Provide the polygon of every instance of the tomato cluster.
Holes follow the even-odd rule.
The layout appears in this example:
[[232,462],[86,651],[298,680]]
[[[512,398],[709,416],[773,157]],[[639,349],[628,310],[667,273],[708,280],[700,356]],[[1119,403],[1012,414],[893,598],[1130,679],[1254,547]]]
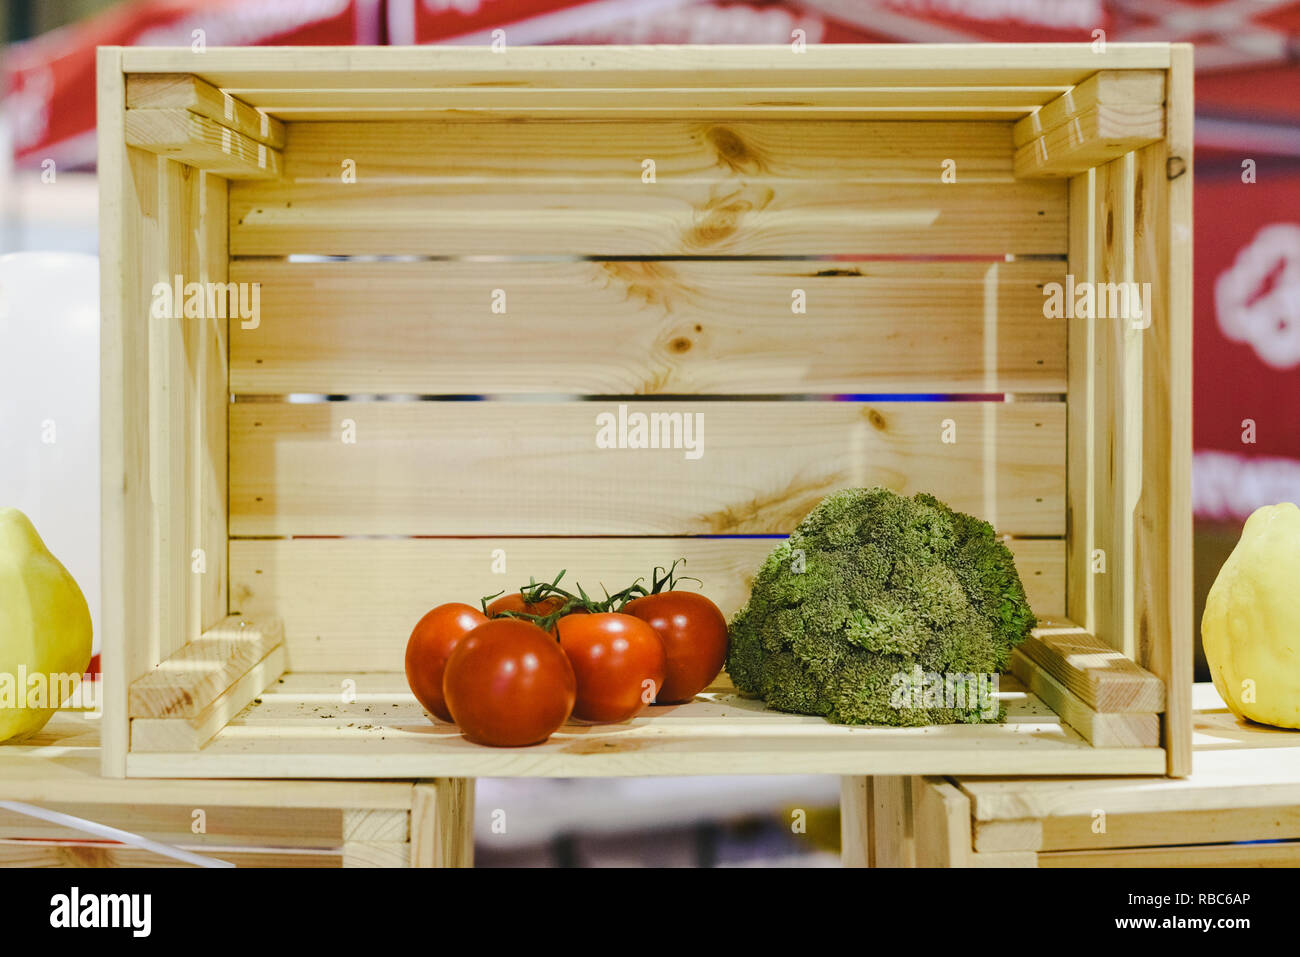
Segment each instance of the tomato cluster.
[[685,703],[709,685],[722,668],[727,650],[727,627],[720,609],[702,593],[676,591],[675,564],[666,571],[656,568],[650,589],[639,581],[617,593],[595,601],[579,586],[577,596],[558,586],[563,572],[553,582],[531,583],[518,592],[482,600],[482,611],[462,602],[437,605],[417,622],[406,648],[405,668],[410,687],[421,705],[440,720],[456,722],[467,739],[485,745],[513,747],[542,743],[571,716],[591,722],[622,722],[653,704]]

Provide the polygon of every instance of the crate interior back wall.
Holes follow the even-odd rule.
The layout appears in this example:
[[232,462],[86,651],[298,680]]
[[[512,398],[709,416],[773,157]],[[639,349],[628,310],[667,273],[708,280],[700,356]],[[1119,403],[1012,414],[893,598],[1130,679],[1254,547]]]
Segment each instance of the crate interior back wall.
[[[1187,773],[1190,741],[1190,123],[1190,52],[1179,45],[1080,46],[660,48],[101,50],[99,87],[104,317],[105,772],[112,775],[354,777],[818,771],[829,773]],[[476,597],[563,568],[585,584],[622,582],[681,555],[728,614],[740,605],[762,556],[824,496],[837,488],[874,484],[935,494],[1007,535],[1042,628],[1015,658],[1006,725],[917,729],[844,728],[768,711],[719,687],[690,706],[652,709],[627,725],[567,728],[543,747],[513,752],[476,747],[426,719],[405,688],[401,656],[412,624],[433,604]],[[599,449],[596,415],[620,409],[702,418],[699,449]],[[1148,322],[1045,316],[1045,293],[1068,283],[1150,283]],[[491,573],[498,548],[509,573]]]

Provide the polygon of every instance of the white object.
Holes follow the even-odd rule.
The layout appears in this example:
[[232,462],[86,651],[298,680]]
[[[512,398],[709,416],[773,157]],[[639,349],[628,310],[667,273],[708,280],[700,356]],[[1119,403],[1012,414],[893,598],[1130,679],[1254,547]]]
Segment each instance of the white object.
[[85,819],[20,802],[0,801],[0,808],[60,825],[105,839],[148,850],[165,857],[205,868],[233,868],[234,864],[223,860],[201,855],[138,835]]
[[94,625],[94,650],[98,654],[100,613],[99,296],[97,257],[74,253],[26,252],[0,256],[0,505],[17,507],[30,518],[46,545],[78,582],[88,602]]

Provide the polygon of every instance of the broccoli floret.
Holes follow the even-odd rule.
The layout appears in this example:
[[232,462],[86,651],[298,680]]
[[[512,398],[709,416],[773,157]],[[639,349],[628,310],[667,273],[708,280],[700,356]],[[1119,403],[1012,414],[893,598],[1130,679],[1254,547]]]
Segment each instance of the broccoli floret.
[[1035,622],[1010,552],[986,522],[953,510],[930,494],[905,497],[884,488],[841,490],[824,499],[768,557],[755,577],[751,597],[731,620],[727,668],[738,690],[762,697],[772,709],[823,716],[834,723],[909,726],[1000,721],[1006,712],[978,696],[978,679],[1006,669],[1013,648],[1026,638]]

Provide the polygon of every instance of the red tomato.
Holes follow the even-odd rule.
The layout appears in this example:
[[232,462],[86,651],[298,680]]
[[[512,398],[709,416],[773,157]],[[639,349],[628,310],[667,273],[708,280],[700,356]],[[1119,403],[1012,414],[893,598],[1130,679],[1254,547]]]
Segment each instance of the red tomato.
[[544,617],[559,609],[565,603],[565,599],[557,595],[548,597],[538,602],[532,603],[526,602],[521,593],[517,592],[501,596],[487,605],[487,614],[490,619],[505,611],[528,614]]
[[664,679],[665,657],[663,643],[648,624],[629,615],[608,612],[564,616],[557,625],[560,645],[572,664],[577,680],[577,699],[574,710],[575,716],[589,721],[616,722],[629,719],[653,701]]
[[728,635],[725,617],[714,603],[703,595],[695,592],[667,591],[634,599],[625,606],[624,612],[648,623],[663,641],[667,659],[664,681],[657,700],[659,704],[684,703],[709,686],[722,669],[728,649]]
[[479,744],[514,748],[543,742],[567,720],[575,704],[575,676],[569,661],[553,637],[532,622],[503,618],[488,621],[469,632],[454,648],[444,671],[443,691],[450,713],[468,739]]
[[450,721],[451,717],[444,700],[442,688],[443,674],[447,660],[453,648],[465,634],[489,620],[479,610],[462,603],[446,603],[436,607],[423,616],[412,631],[406,651],[405,668],[410,687],[419,702],[425,709],[445,721]]

